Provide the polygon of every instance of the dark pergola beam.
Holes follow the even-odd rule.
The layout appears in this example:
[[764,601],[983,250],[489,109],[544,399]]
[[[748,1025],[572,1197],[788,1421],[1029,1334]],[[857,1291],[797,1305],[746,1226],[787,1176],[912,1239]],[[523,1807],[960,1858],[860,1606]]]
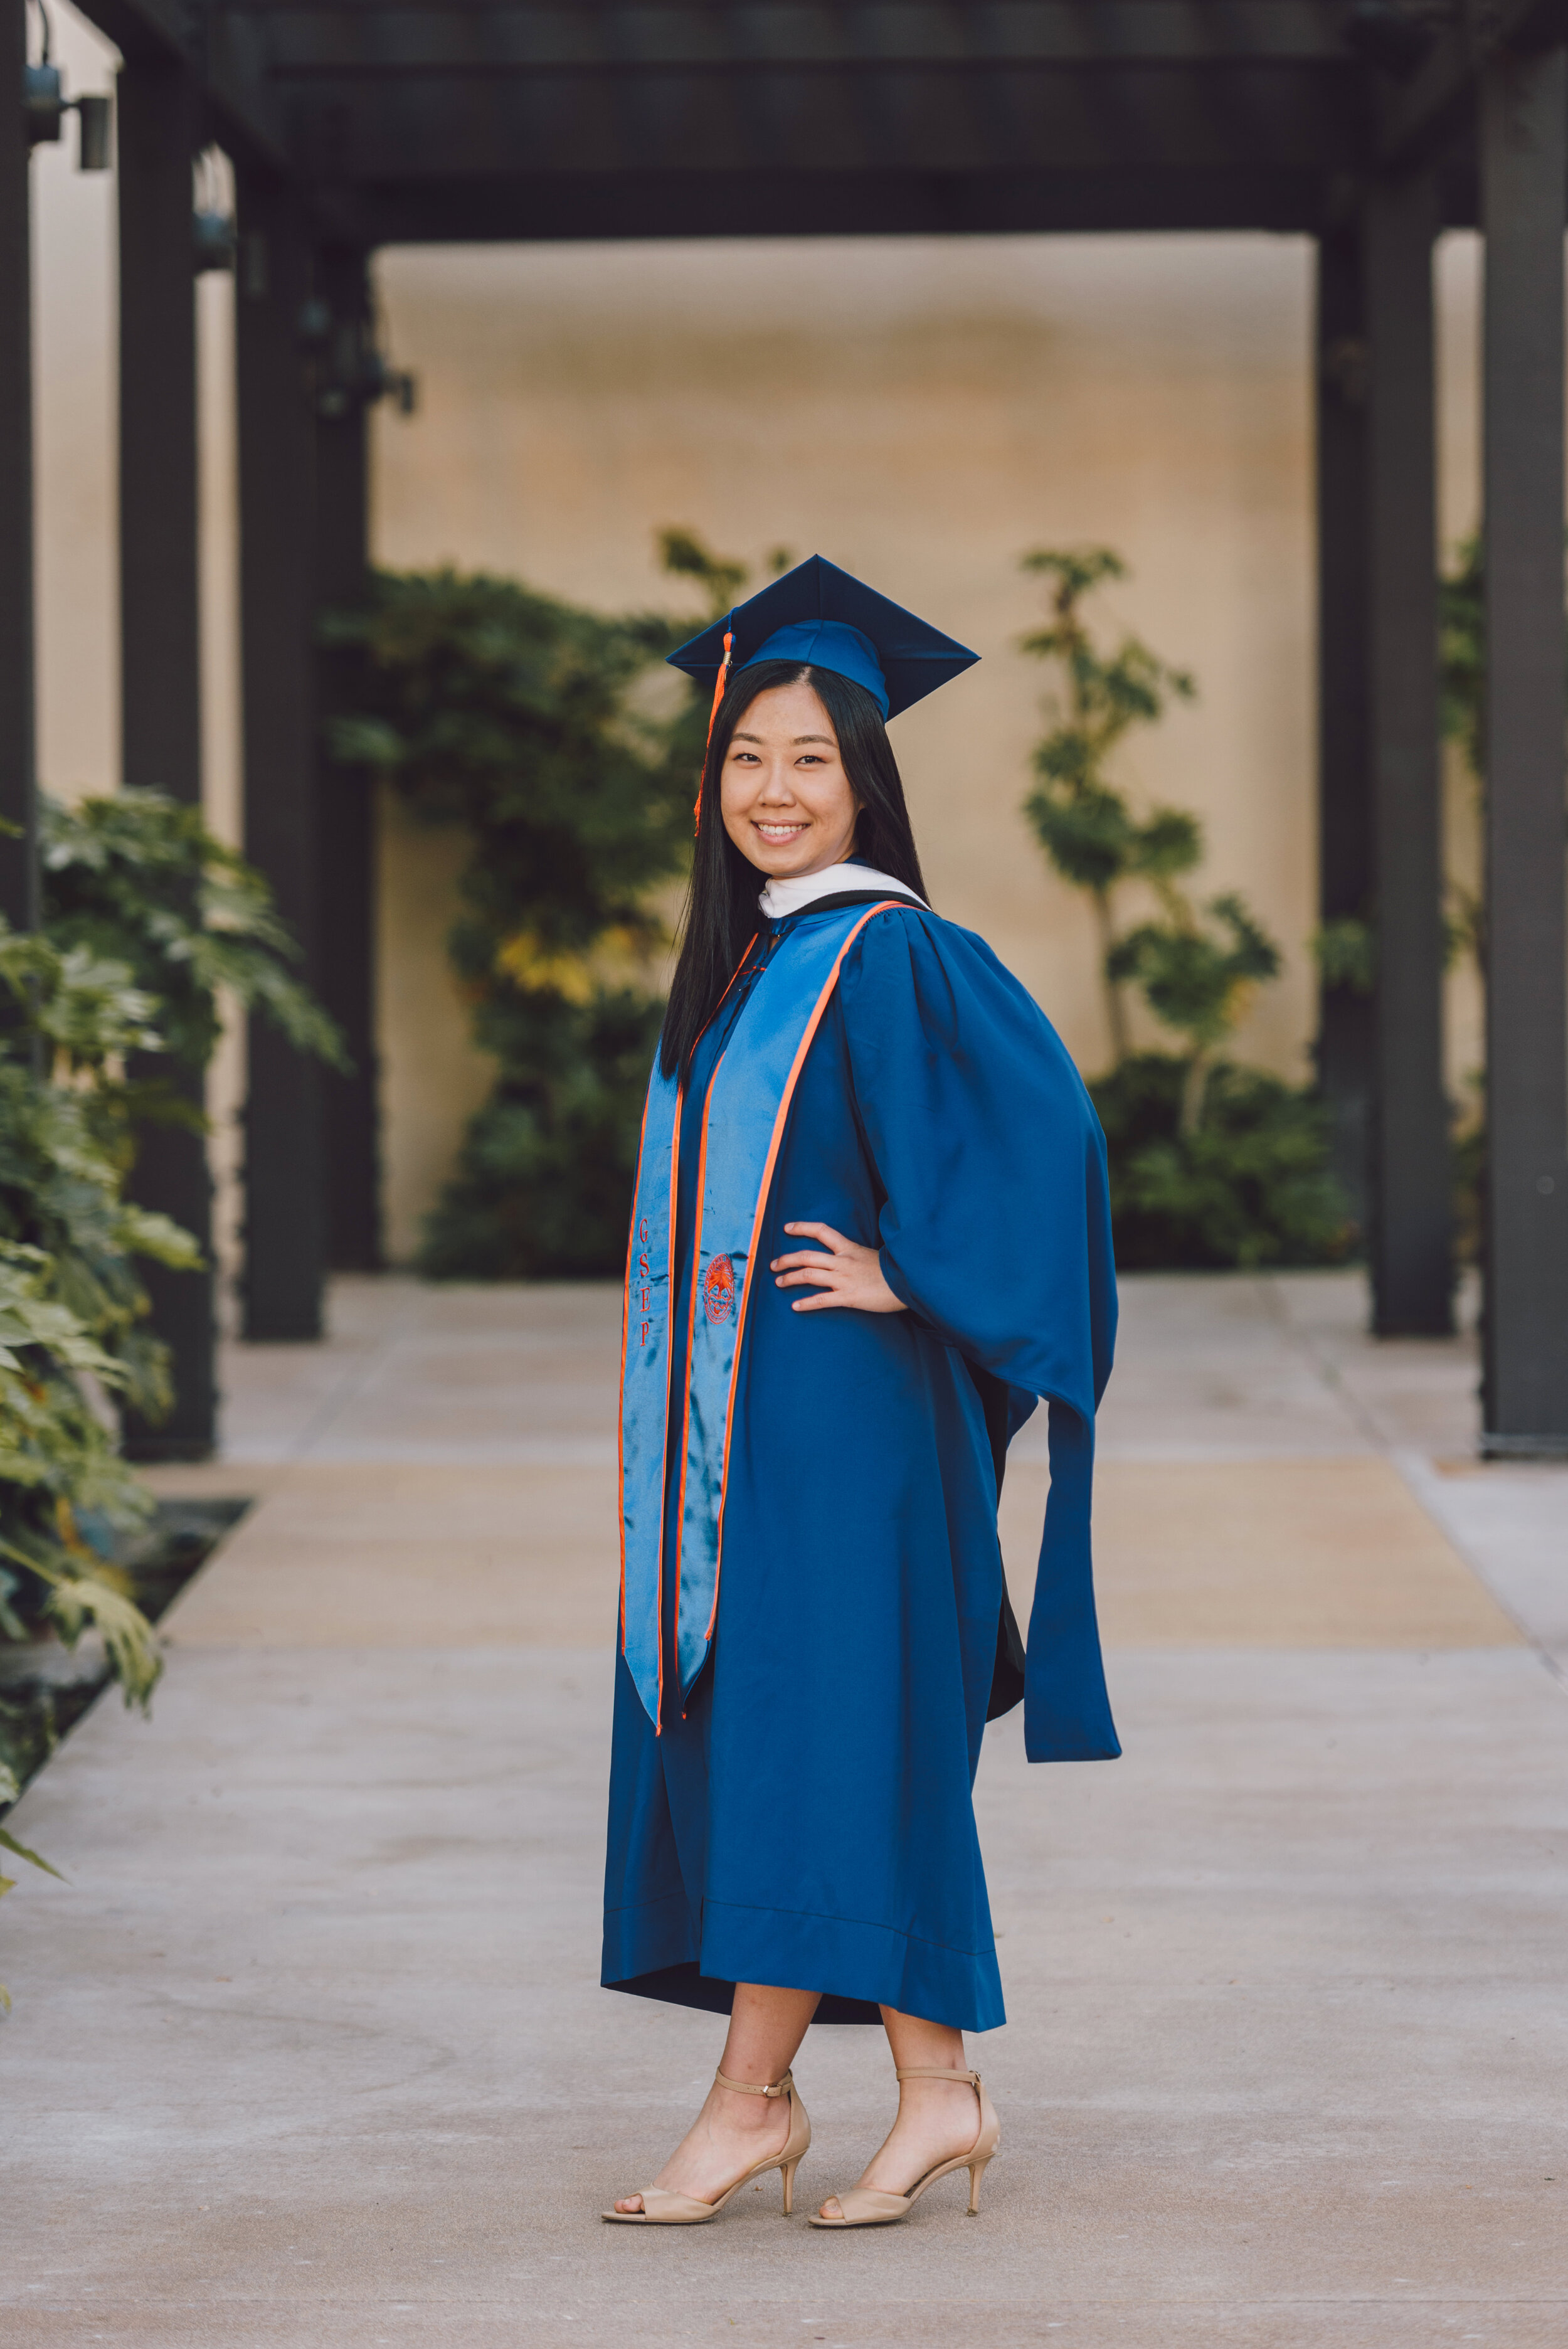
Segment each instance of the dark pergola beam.
[[1480,78],[1490,59],[1500,53],[1527,54],[1562,41],[1568,33],[1568,0],[1488,0],[1486,6],[1462,6],[1408,86],[1384,102],[1377,145],[1378,168],[1393,173],[1435,157],[1460,132],[1474,120]]
[[1433,176],[1424,173],[1371,189],[1364,207],[1367,365],[1369,727],[1377,959],[1374,1012],[1376,1086],[1372,1118],[1370,1244],[1374,1331],[1383,1337],[1446,1334],[1453,1326],[1450,1149],[1442,1061],[1443,923],[1438,656],[1435,398],[1432,258],[1439,212]]
[[923,64],[947,71],[970,66],[1097,67],[1139,64],[1355,64],[1341,8],[1307,0],[1235,0],[1220,9],[1177,0],[1003,0],[978,6],[873,5],[845,8],[769,0],[738,5],[522,5],[445,0],[422,5],[267,5],[214,8],[217,22],[251,21],[266,26],[273,71],[286,76],[327,72],[490,71],[641,73],[662,67],[717,71]]
[[80,13],[119,48],[127,64],[184,65],[196,78],[211,117],[211,129],[226,146],[280,170],[287,167],[288,150],[282,112],[266,79],[264,30],[235,19],[242,13],[191,6],[188,0],[79,0]]
[[[181,60],[132,59],[119,72],[117,95],[119,291],[119,505],[122,771],[127,785],[159,790],[192,807],[201,804],[197,427],[191,159],[200,136],[200,102],[193,78]],[[213,1293],[211,1272],[176,1272],[151,1263],[142,1269],[156,1330],[170,1348],[175,1400],[170,1416],[157,1425],[129,1420],[126,1449],[137,1458],[201,1458],[211,1453],[215,1435]],[[160,1122],[141,1126],[130,1189],[139,1203],[170,1216],[196,1237],[210,1262],[211,1188],[203,1133]],[[174,1082],[199,1114],[205,1097],[201,1074],[154,1062],[143,1073]]]
[[[29,152],[19,102],[0,113],[0,819],[14,829],[0,833],[0,914],[15,928],[32,927],[36,917],[34,569]],[[0,87],[20,92],[26,55],[25,0],[0,0]]]
[[118,47],[126,63],[152,63],[191,62],[191,12],[181,0],[88,0],[81,12]]
[[1485,277],[1483,346],[1486,675],[1488,1157],[1486,1179],[1483,1450],[1495,1454],[1568,1454],[1568,926],[1565,923],[1565,698],[1563,631],[1564,374],[1563,220],[1568,196],[1568,70],[1562,47],[1532,57],[1497,57],[1485,73],[1480,117]]
[[315,212],[335,236],[368,246],[428,243],[643,241],[646,239],[1006,234],[1147,230],[1154,222],[1168,232],[1247,229],[1314,235],[1323,224],[1326,206],[1323,179],[1313,171],[1239,169],[1168,172],[1145,171],[936,172],[861,171],[801,175],[785,171],[552,173],[514,177],[438,178],[408,185],[388,179],[356,188],[317,189]]
[[[469,83],[418,76],[367,86],[350,77],[314,85],[293,100],[293,140],[321,191],[384,183],[412,191],[430,180],[563,181],[562,193],[619,173],[653,174],[676,185],[721,175],[782,179],[803,191],[820,177],[869,171],[984,184],[1026,169],[1043,180],[1093,171],[1148,187],[1152,177],[1181,204],[1180,175],[1230,171],[1309,175],[1321,187],[1364,163],[1360,107],[1332,73],[1282,79],[1264,92],[1247,69],[1219,67],[1212,72],[1130,70],[1080,88],[1068,77],[1040,75],[1032,88],[1009,88],[1012,134],[1000,153],[963,77],[923,72],[817,75],[779,69],[756,85],[755,104],[743,103],[729,77],[670,71],[641,77],[498,77]],[[1159,212],[1139,224],[1161,225]]]
[[[239,446],[245,852],[270,881],[279,912],[304,947],[304,977],[319,985],[319,886],[314,678],[315,422],[298,338],[302,307],[312,291],[308,232],[303,194],[258,172],[240,171],[236,324]],[[321,1081],[316,1064],[291,1046],[271,1024],[254,1016],[250,1022],[245,1133],[244,1335],[254,1340],[311,1340],[321,1335],[325,1226]]]

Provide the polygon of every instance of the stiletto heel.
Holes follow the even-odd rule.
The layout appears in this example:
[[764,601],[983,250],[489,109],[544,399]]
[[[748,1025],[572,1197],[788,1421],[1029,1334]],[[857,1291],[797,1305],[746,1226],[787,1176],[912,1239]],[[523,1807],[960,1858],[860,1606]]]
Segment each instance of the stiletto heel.
[[710,2204],[672,2190],[651,2187],[637,2191],[643,2208],[636,2211],[603,2210],[601,2217],[608,2222],[690,2225],[709,2222],[745,2185],[778,2168],[783,2175],[783,2215],[791,2216],[795,2171],[810,2144],[810,2123],[788,2070],[778,2085],[758,2085],[735,2081],[718,2070],[714,2076],[718,2085],[732,2091],[770,2098],[788,2097],[790,2120],[787,2139],[780,2150],[751,2166]]
[[810,2225],[825,2230],[893,2224],[905,2219],[922,2194],[939,2178],[965,2168],[969,2171],[970,2191],[967,2215],[977,2215],[979,2181],[1000,2142],[999,2120],[978,2072],[957,2072],[943,2067],[910,2067],[897,2069],[896,2078],[936,2078],[965,2084],[974,2088],[979,2104],[979,2128],[969,2151],[935,2165],[903,2196],[858,2186],[837,2194],[841,2215],[836,2219],[811,2214]]

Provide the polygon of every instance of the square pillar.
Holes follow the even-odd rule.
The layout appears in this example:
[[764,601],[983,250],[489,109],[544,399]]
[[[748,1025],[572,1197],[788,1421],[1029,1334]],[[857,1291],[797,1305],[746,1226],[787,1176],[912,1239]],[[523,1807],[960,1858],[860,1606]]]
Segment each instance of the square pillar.
[[[201,802],[197,427],[191,162],[200,134],[198,98],[191,77],[180,63],[127,62],[119,75],[117,105],[119,286],[119,510],[122,767],[124,781],[199,807]],[[139,1268],[150,1299],[153,1327],[170,1348],[175,1402],[170,1417],[155,1426],[126,1414],[126,1450],[139,1460],[201,1458],[211,1454],[216,1431],[212,1272],[177,1272],[150,1262]],[[194,1234],[211,1260],[211,1189],[204,1135],[159,1123],[142,1127],[129,1190],[140,1205],[166,1213]],[[203,1072],[156,1061],[147,1071],[173,1081],[199,1111],[204,1106]]]
[[[351,1072],[324,1071],[327,1262],[334,1269],[368,1271],[381,1266],[378,1088],[375,1000],[375,784],[363,769],[335,765],[321,743],[317,749],[321,889],[330,917],[322,923],[322,999],[343,1032],[354,1064]],[[316,254],[315,290],[331,313],[330,336],[316,401],[316,598],[321,611],[358,602],[367,579],[368,490],[366,365],[374,333],[366,255],[362,249],[324,245]],[[317,691],[322,713],[344,705],[356,665],[328,648],[317,654]]]
[[[1373,919],[1372,823],[1369,780],[1367,595],[1367,361],[1362,240],[1358,220],[1326,231],[1317,243],[1316,265],[1315,404],[1317,610],[1319,918],[1322,923]],[[1368,1222],[1368,1138],[1375,1079],[1373,1004],[1370,996],[1346,984],[1323,983],[1316,1054],[1319,1085],[1331,1112],[1333,1168],[1363,1229]]]
[[1529,57],[1498,57],[1485,71],[1480,114],[1481,215],[1485,240],[1483,467],[1486,647],[1487,1143],[1483,1450],[1501,1454],[1568,1454],[1568,991],[1565,988],[1564,574],[1564,213],[1568,197],[1568,68],[1561,47]]
[[[314,628],[315,611],[315,419],[301,339],[302,317],[312,291],[307,223],[299,192],[256,171],[240,173],[238,280],[236,291],[245,852],[271,882],[280,913],[305,949],[302,974],[314,988],[320,981],[320,912]],[[321,1336],[325,1238],[322,1085],[319,1069],[265,1021],[253,1017],[249,1031],[249,1081],[245,1117],[244,1332],[251,1340],[310,1340]]]
[[1447,1334],[1452,1328],[1451,1153],[1442,1062],[1443,935],[1432,254],[1439,219],[1435,176],[1425,172],[1370,188],[1364,203],[1367,370],[1369,728],[1377,966],[1373,1014],[1376,1086],[1370,1130],[1370,1242],[1374,1332],[1382,1337]]

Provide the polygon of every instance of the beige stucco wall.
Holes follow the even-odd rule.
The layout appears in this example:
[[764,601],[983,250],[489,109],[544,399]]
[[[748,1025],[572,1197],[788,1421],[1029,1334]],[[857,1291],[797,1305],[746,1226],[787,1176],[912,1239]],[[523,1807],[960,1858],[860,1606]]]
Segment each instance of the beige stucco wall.
[[[653,531],[680,522],[754,563],[774,543],[830,554],[976,647],[982,667],[894,725],[929,875],[942,909],[984,931],[1032,987],[1087,1067],[1106,1051],[1085,911],[1049,874],[1019,815],[1043,678],[1015,647],[1038,605],[1016,561],[1029,545],[1098,541],[1119,546],[1136,574],[1103,608],[1199,676],[1201,699],[1131,746],[1124,773],[1137,790],[1202,812],[1211,841],[1204,886],[1241,888],[1285,947],[1287,977],[1257,999],[1239,1046],[1286,1073],[1305,1073],[1314,895],[1308,247],[1298,241],[1234,236],[406,251],[381,257],[380,291],[396,357],[420,377],[420,412],[374,421],[375,541],[384,562],[486,565],[604,607],[681,601],[653,563]],[[113,180],[77,175],[68,147],[36,157],[40,767],[54,790],[108,789],[117,776]],[[468,1044],[462,1005],[440,956],[460,846],[392,818],[383,827],[380,988],[388,1225],[395,1254],[406,1257],[489,1071]],[[230,284],[200,284],[207,781],[213,822],[232,836],[239,821]],[[1439,254],[1443,529],[1450,541],[1474,522],[1476,243],[1449,237]],[[211,1086],[230,1256],[242,1061],[236,1038]],[[74,89],[108,88],[114,54],[61,3],[56,41]],[[1449,1058],[1456,1073],[1477,1059],[1473,985],[1452,986]],[[1456,780],[1449,802],[1462,831],[1467,794]]]
[[1040,607],[1016,561],[1029,545],[1104,542],[1123,551],[1137,575],[1103,601],[1106,624],[1134,627],[1201,679],[1201,700],[1129,748],[1123,771],[1136,790],[1202,811],[1212,843],[1204,886],[1243,889],[1287,949],[1287,978],[1257,999],[1241,1048],[1287,1072],[1302,1073],[1312,986],[1304,947],[1313,912],[1308,249],[1297,240],[1178,237],[394,253],[382,258],[379,279],[397,358],[420,376],[420,415],[376,425],[377,545],[387,563],[484,565],[601,606],[682,601],[653,561],[653,532],[663,523],[692,523],[719,549],[755,561],[774,543],[827,554],[977,648],[983,666],[894,724],[928,875],[942,910],[983,930],[1041,999],[1086,1066],[1104,1061],[1106,1041],[1086,909],[1047,872],[1019,812],[1044,678],[1015,644]]

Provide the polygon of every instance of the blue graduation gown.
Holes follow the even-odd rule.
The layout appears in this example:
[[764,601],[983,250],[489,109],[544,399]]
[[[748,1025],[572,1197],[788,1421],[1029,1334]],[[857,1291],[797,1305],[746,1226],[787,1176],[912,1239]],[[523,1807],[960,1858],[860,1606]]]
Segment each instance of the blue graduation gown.
[[[1005,1591],[995,1516],[1005,1443],[1042,1395],[1052,1397],[1052,1497],[1026,1666],[1026,1733],[1031,1759],[1088,1758],[1118,1753],[1100,1666],[1086,1547],[1093,1413],[1109,1367],[1116,1310],[1102,1135],[1074,1066],[1037,1006],[979,939],[933,915],[904,910],[875,916],[852,946],[801,1071],[770,1193],[738,1377],[726,1512],[723,1582],[709,1662],[683,1703],[668,1670],[660,1735],[617,1660],[602,1979],[609,1987],[727,2013],[737,1980],[820,1991],[820,2021],[876,2022],[879,2004],[975,2031],[1006,2020],[971,1793],[986,1714],[1016,1699],[999,1626]],[[800,1246],[782,1226],[819,1220],[881,1251],[885,1278],[910,1309],[886,1316],[835,1309],[800,1315],[761,1268]],[[675,1329],[687,1321],[701,1110],[714,1068],[750,995],[744,978],[696,1049],[686,1092],[679,1167]],[[776,947],[852,891],[772,926]],[[675,1477],[666,1484],[666,1542],[674,1544]]]

